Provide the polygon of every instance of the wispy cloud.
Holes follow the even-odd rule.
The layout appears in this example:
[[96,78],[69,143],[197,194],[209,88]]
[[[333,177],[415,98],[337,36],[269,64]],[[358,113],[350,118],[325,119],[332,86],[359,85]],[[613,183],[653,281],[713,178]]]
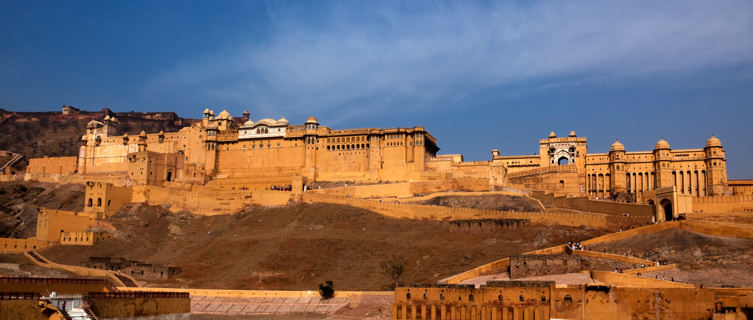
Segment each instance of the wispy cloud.
[[307,10],[291,10],[286,6],[267,6],[272,32],[264,39],[234,39],[236,46],[220,48],[212,55],[178,62],[164,73],[148,82],[145,90],[151,94],[183,95],[187,91],[228,104],[247,106],[266,115],[310,113],[329,116],[328,125],[375,113],[400,113],[445,106],[481,91],[532,82],[542,86],[595,81],[609,82],[651,76],[677,75],[753,62],[753,1],[639,1],[621,2],[599,1],[559,1],[555,2],[509,3],[496,5],[460,3],[420,4],[380,4],[370,7],[348,8],[353,2],[319,8],[316,15],[306,14]]

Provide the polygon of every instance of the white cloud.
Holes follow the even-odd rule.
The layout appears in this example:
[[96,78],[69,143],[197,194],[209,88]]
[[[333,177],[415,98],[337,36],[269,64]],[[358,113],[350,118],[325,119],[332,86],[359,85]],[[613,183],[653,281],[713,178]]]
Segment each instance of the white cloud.
[[663,1],[641,2],[577,1],[558,1],[487,6],[463,3],[415,8],[379,6],[375,8],[330,7],[325,16],[312,18],[296,10],[293,15],[284,8],[269,7],[268,17],[274,17],[267,40],[237,38],[238,46],[220,49],[212,56],[177,63],[171,70],[147,83],[148,91],[179,95],[186,90],[227,103],[248,106],[265,114],[328,114],[331,124],[376,112],[390,113],[407,112],[443,104],[483,90],[526,82],[558,85],[562,82],[617,81],[651,75],[674,75],[753,62],[753,2]]

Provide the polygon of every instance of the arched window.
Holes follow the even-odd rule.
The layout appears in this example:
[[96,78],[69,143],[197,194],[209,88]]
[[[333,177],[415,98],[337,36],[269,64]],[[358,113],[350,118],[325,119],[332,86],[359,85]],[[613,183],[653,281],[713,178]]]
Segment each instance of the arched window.
[[100,198],[98,198],[97,202],[97,206],[100,207],[102,206],[102,199]]
[[87,205],[88,207],[92,207],[93,205],[93,199],[91,198],[88,199],[88,203]]

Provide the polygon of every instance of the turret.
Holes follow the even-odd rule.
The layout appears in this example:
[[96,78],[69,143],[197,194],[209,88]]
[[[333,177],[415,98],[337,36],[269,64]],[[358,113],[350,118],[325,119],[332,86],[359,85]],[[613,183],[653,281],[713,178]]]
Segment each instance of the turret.
[[242,114],[241,123],[245,123],[245,122],[249,121],[250,117],[250,114],[248,110],[244,110]]
[[305,144],[305,161],[303,174],[308,178],[314,180],[316,179],[316,158],[317,140],[318,138],[317,133],[318,125],[319,125],[318,121],[315,117],[311,116],[305,121],[304,146]]
[[610,146],[609,157],[609,164],[611,192],[613,195],[627,192],[626,161],[626,158],[624,145],[617,140]]
[[142,130],[139,135],[138,146],[138,151],[141,152],[146,151],[147,149],[147,137],[146,132]]
[[724,195],[726,192],[727,178],[726,169],[726,162],[725,153],[721,141],[713,135],[707,140],[704,148],[706,169],[706,195]]
[[671,148],[669,143],[662,137],[656,144],[653,151],[654,155],[654,167],[655,175],[654,188],[658,188],[674,186],[675,182],[672,175],[671,156]]

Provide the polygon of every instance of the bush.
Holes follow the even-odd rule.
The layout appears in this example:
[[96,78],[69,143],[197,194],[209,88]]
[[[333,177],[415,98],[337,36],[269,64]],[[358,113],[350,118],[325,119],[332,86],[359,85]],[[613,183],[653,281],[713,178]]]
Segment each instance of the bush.
[[335,292],[333,282],[329,280],[328,280],[323,284],[319,284],[319,290],[320,296],[324,299],[330,299],[334,297]]

